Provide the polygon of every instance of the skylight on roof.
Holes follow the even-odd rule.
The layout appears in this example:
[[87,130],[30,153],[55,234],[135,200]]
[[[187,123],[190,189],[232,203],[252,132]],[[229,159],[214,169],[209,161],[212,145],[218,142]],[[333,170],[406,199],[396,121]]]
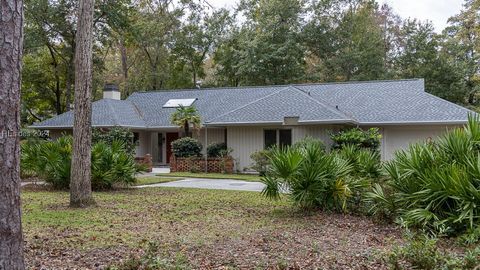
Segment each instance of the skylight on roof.
[[192,105],[197,99],[196,98],[194,99],[169,99],[163,106],[163,108],[171,108],[184,107],[188,107]]

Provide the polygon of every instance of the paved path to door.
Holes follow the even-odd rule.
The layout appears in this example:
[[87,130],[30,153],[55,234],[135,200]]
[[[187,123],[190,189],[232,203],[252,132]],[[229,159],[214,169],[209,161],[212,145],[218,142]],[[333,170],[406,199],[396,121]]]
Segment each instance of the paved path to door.
[[259,182],[250,182],[238,180],[228,179],[216,179],[194,178],[186,178],[181,180],[164,183],[153,184],[149,185],[138,186],[135,188],[161,187],[168,187],[191,188],[209,189],[226,190],[252,191],[258,192],[262,191],[265,185]]

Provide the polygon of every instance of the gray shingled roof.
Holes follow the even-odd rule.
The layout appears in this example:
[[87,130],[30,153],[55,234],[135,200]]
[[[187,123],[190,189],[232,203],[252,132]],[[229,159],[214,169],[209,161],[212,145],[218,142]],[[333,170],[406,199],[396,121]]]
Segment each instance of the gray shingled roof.
[[[122,100],[106,99],[102,99],[92,103],[92,125],[96,127],[106,127],[121,126],[135,128],[144,128],[146,125],[140,112],[132,102]],[[37,128],[56,128],[73,127],[73,111],[67,112],[39,123],[35,123],[32,127]]]
[[[176,108],[162,108],[169,99],[197,98],[194,105],[198,110],[204,122],[214,125],[257,123],[282,123],[284,117],[299,117],[299,122],[314,122],[370,124],[433,123],[459,123],[466,122],[469,110],[424,92],[424,81],[420,79],[413,80],[379,81],[296,85],[282,86],[225,88],[165,91],[136,92],[124,101],[102,99],[93,103],[93,126],[122,126],[144,128],[172,127],[170,117]],[[68,127],[72,126],[72,113],[68,112],[37,124],[33,127],[40,128]]]

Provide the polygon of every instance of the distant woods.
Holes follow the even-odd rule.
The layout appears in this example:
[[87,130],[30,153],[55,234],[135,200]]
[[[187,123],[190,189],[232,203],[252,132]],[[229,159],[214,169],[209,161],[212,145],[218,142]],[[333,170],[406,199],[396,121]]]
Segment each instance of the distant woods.
[[[94,17],[93,94],[95,99],[101,98],[101,90],[105,82],[118,83],[124,98],[135,91],[143,91],[182,88],[276,84],[409,78],[425,78],[428,92],[457,103],[474,107],[478,105],[479,79],[480,17],[480,1],[466,0],[463,10],[457,15],[449,19],[448,27],[441,33],[436,33],[431,23],[401,18],[388,6],[365,0],[241,0],[234,10],[214,9],[206,2],[198,0],[96,0]],[[24,67],[22,86],[22,123],[26,124],[68,111],[73,103],[74,66],[76,23],[76,0],[25,0],[25,32]]]

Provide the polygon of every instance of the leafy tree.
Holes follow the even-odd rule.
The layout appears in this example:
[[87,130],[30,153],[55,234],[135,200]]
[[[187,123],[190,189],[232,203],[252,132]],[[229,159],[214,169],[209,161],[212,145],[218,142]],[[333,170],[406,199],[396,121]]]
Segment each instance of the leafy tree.
[[192,13],[189,17],[187,23],[181,27],[180,31],[177,32],[175,40],[175,46],[173,50],[173,55],[176,63],[181,63],[191,75],[191,84],[188,86],[195,87],[199,77],[205,77],[204,64],[207,56],[223,35],[229,24],[226,22],[230,19],[228,10],[221,9],[209,15],[204,12]]
[[433,27],[430,23],[421,23],[415,20],[406,20],[400,31],[401,40],[399,43],[400,51],[395,60],[395,66],[398,78],[425,78],[427,91],[444,98],[457,102],[462,102],[464,95],[462,92],[461,75],[445,54],[441,52],[441,37],[435,33]]
[[[222,70],[228,72],[223,74],[224,78],[231,82],[239,81],[239,84],[253,84],[257,85],[274,84],[283,84],[298,81],[304,76],[304,49],[300,41],[301,17],[304,11],[303,2],[298,0],[289,0],[285,1],[275,0],[243,0],[236,11],[242,13],[246,20],[241,28],[226,42],[233,45],[237,43],[238,49],[228,49],[224,46],[214,58],[218,64],[222,65]],[[236,70],[235,75],[232,74],[231,70]],[[226,67],[231,62],[233,66]]]
[[190,125],[192,125],[194,129],[199,129],[201,124],[201,119],[198,113],[198,112],[194,106],[190,106],[186,107],[184,106],[180,106],[171,116],[171,123],[180,127],[183,131],[183,137],[187,137],[191,136],[190,129]]
[[444,48],[446,55],[452,58],[451,61],[455,63],[455,68],[461,72],[462,78],[461,82],[464,86],[465,100],[468,104],[473,105],[477,103],[477,95],[479,91],[479,75],[480,68],[479,64],[480,58],[479,52],[480,48],[480,39],[479,35],[480,31],[480,2],[475,0],[466,0],[463,10],[458,15],[454,16],[449,19],[449,26],[443,31],[446,38]]
[[313,14],[312,20],[306,25],[304,37],[306,43],[311,52],[317,59],[315,68],[320,74],[313,77],[325,80],[370,80],[383,78],[386,72],[384,62],[385,54],[384,35],[383,28],[379,26],[378,5],[373,1],[361,1],[332,0],[330,1],[315,1],[311,7]]

